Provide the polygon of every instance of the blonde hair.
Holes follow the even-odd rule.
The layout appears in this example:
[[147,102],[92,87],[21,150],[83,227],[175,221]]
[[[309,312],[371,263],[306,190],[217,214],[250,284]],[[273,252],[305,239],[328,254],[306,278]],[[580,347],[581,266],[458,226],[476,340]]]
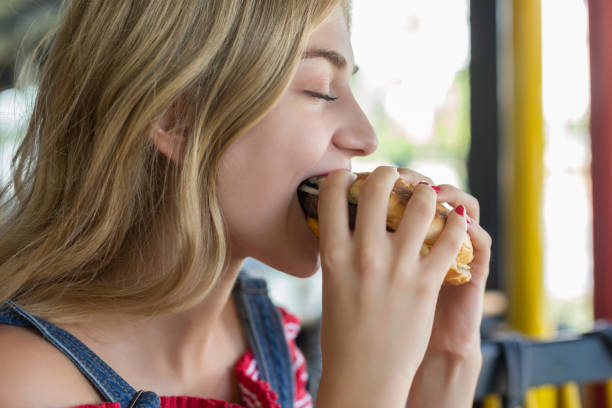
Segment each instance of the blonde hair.
[[[144,315],[182,310],[202,300],[225,270],[228,251],[221,210],[217,198],[216,176],[220,157],[231,141],[255,123],[272,107],[287,86],[303,52],[309,32],[324,19],[341,0],[162,0],[119,2],[75,0],[65,5],[62,19],[47,45],[41,45],[35,56],[43,60],[37,97],[26,134],[13,160],[13,179],[0,196],[0,302],[11,298],[36,315],[59,322],[80,321],[106,311]],[[149,137],[153,122],[170,112],[175,116],[173,131],[185,135],[182,162],[177,166],[160,154]],[[151,273],[142,248],[154,241],[168,242],[168,267]],[[135,266],[126,277],[116,272],[122,264]],[[348,21],[350,2],[341,1]],[[171,227],[161,231],[161,218]]]

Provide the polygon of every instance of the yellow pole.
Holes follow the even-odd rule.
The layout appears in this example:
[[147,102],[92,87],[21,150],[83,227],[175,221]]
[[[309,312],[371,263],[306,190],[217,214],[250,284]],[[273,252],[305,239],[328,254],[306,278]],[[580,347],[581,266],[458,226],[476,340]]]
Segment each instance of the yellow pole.
[[502,401],[500,396],[496,394],[492,394],[485,396],[482,402],[482,408],[503,408]]
[[[540,338],[552,337],[553,330],[546,311],[545,294],[543,285],[542,240],[542,200],[544,143],[542,101],[541,0],[512,0],[512,62],[511,73],[512,84],[509,94],[509,114],[506,118],[505,162],[507,167],[506,200],[508,206],[505,211],[507,237],[506,266],[510,299],[509,320],[512,327],[531,337]],[[552,387],[543,387],[526,392],[526,408],[555,408],[557,404],[557,390]]]
[[570,382],[563,385],[560,389],[560,408],[582,408],[582,402],[581,404],[580,394],[578,386],[575,382]]
[[510,127],[507,139],[510,149],[511,170],[509,185],[510,192],[504,202],[508,204],[509,217],[506,227],[510,236],[508,240],[511,252],[508,253],[510,286],[510,322],[512,327],[528,335],[540,338],[551,335],[552,329],[545,312],[542,257],[542,198],[544,142],[542,108],[541,27],[541,13],[540,0],[513,0],[513,85]]

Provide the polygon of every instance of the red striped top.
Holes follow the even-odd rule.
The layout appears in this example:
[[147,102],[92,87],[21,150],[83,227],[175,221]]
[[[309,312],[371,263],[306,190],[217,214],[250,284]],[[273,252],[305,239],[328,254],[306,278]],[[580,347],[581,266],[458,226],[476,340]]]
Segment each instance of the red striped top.
[[[256,360],[252,351],[248,350],[241,357],[235,365],[235,369],[237,376],[238,387],[241,395],[241,404],[236,404],[221,400],[184,396],[161,396],[161,408],[281,408],[277,394],[269,388],[269,384],[259,378],[259,372]],[[294,408],[313,408],[313,403],[310,395],[306,389],[306,385],[308,378],[304,356],[294,342],[300,328],[300,321],[298,317],[291,314],[284,309],[279,307],[281,314],[286,339],[288,344],[292,362],[292,369],[295,380],[294,401]],[[106,402],[98,405],[81,405],[73,408],[121,408],[119,403],[110,403]]]

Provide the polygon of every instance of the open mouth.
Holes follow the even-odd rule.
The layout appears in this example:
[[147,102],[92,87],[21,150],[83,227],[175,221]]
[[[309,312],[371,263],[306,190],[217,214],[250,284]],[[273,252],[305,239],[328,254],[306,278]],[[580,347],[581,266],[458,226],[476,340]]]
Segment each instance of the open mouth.
[[324,176],[314,176],[302,182],[297,189],[298,199],[305,215],[305,216],[315,218],[313,219],[318,219],[318,208],[317,210],[320,183]]
[[[306,217],[310,224],[311,224],[310,220],[318,221],[318,203],[320,187],[326,176],[314,176],[302,182],[297,189],[298,200]],[[357,207],[357,203],[349,201],[349,228],[354,229]]]

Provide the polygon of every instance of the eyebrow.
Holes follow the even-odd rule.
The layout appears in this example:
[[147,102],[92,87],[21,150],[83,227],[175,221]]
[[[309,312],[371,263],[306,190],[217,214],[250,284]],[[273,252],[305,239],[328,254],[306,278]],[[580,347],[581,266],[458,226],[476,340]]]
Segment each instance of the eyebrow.
[[[346,58],[336,51],[325,49],[318,48],[316,49],[307,50],[303,55],[302,59],[317,58],[323,58],[330,62],[334,66],[342,70],[346,68],[347,64]],[[358,72],[359,68],[357,65],[355,65],[352,72],[353,75]]]

